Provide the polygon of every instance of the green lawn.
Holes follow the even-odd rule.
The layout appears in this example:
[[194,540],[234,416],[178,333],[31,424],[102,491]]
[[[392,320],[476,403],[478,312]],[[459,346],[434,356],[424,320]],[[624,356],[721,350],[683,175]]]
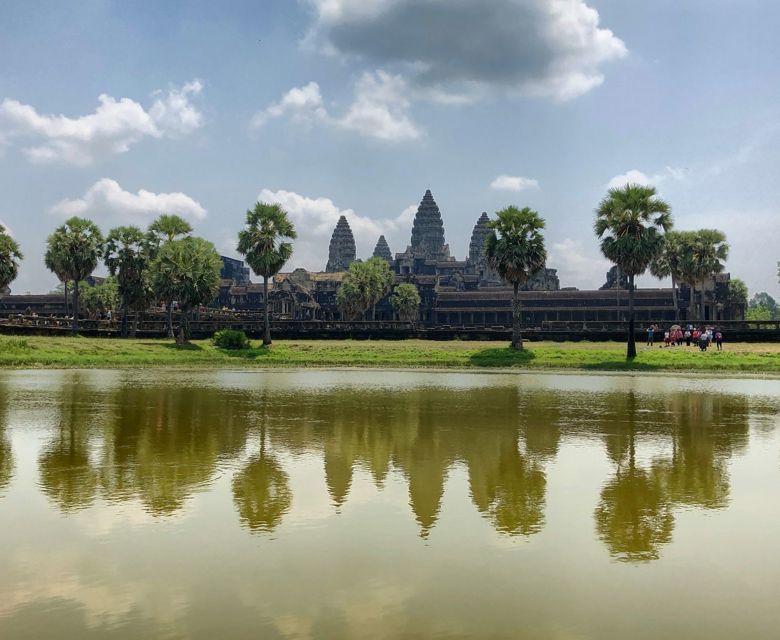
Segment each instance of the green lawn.
[[703,354],[695,347],[649,348],[639,345],[639,356],[630,364],[624,359],[625,346],[619,343],[551,342],[528,343],[523,352],[512,351],[503,343],[455,341],[445,342],[409,340],[405,341],[276,341],[269,350],[256,346],[243,352],[230,352],[217,349],[208,341],[195,341],[190,345],[179,347],[169,341],[148,339],[134,340],[88,338],[0,336],[0,367],[31,368],[39,367],[62,368],[171,367],[321,367],[482,368],[567,369],[610,371],[680,371],[780,373],[780,344],[728,344],[720,354],[713,349]]

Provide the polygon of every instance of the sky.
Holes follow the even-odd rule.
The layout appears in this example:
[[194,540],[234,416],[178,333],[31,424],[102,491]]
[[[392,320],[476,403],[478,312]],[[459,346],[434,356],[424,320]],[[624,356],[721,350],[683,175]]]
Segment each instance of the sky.
[[[379,234],[384,234],[394,254],[407,248],[415,208],[429,187],[440,207],[451,254],[464,260],[473,226],[482,211],[492,213],[508,205],[533,207],[545,218],[549,267],[558,269],[561,285],[592,289],[603,284],[608,267],[593,233],[594,209],[609,187],[630,182],[653,184],[671,205],[676,229],[719,228],[726,232],[732,249],[726,269],[757,290],[780,297],[776,264],[780,256],[780,67],[780,4],[766,0],[332,0],[181,1],[157,2],[8,0],[0,3],[0,217],[26,254],[12,292],[46,292],[57,284],[43,264],[46,236],[72,214],[93,218],[105,232],[121,223],[145,226],[162,212],[181,214],[223,254],[232,256],[245,213],[258,200],[283,204],[300,234],[289,267],[324,270],[330,236],[340,214],[348,216],[361,258],[370,257]],[[659,286],[646,275],[640,285]]]

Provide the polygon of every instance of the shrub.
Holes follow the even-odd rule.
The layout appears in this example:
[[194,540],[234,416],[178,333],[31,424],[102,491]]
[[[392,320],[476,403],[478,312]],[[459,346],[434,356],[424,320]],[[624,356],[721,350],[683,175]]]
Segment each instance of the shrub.
[[225,329],[216,332],[213,336],[212,341],[215,346],[222,349],[233,350],[240,350],[249,348],[250,342],[244,331],[240,330]]

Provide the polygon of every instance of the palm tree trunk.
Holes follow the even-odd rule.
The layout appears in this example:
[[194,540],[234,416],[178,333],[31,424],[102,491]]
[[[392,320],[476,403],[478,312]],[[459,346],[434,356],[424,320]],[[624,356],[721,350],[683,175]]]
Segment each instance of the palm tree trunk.
[[125,339],[128,335],[128,311],[126,302],[123,298],[121,305],[122,304],[121,332],[121,337]]
[[523,343],[521,331],[521,303],[519,295],[519,283],[514,281],[513,286],[512,315],[512,335],[511,348],[521,350],[523,349]]
[[182,307],[179,327],[179,331],[177,341],[178,344],[185,344],[188,342],[189,326],[188,313],[189,315],[189,309],[185,309]]
[[139,311],[136,310],[134,313],[133,321],[130,333],[131,338],[135,338],[137,333],[137,329],[139,317]]
[[65,309],[65,313],[67,317],[69,310],[68,287],[68,281],[66,280],[63,282],[64,286],[64,293]]
[[76,280],[74,280],[74,294],[73,307],[72,334],[75,335],[78,333],[79,323],[78,324],[79,316],[79,282]]
[[264,276],[263,284],[264,298],[264,332],[263,345],[268,347],[272,343],[270,330],[269,315],[268,292],[268,276]]
[[695,319],[696,315],[694,307],[695,303],[695,282],[690,282],[689,300],[688,321],[690,322]]
[[631,359],[636,357],[635,328],[634,305],[634,276],[632,273],[629,277],[628,290],[628,327],[627,350],[627,359]]
[[172,308],[173,300],[167,300],[167,334],[169,338],[174,338],[173,321],[173,306]]
[[675,319],[678,324],[680,320],[680,316],[678,304],[677,285],[674,275],[672,275],[672,289],[673,301],[675,313]]

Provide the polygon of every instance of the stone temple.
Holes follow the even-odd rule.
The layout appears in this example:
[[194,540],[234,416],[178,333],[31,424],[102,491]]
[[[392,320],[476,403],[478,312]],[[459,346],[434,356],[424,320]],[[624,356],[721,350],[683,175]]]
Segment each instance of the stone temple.
[[329,248],[329,257],[325,271],[329,273],[338,272],[347,270],[350,264],[356,260],[356,245],[352,231],[345,216],[341,215],[331,237]]

